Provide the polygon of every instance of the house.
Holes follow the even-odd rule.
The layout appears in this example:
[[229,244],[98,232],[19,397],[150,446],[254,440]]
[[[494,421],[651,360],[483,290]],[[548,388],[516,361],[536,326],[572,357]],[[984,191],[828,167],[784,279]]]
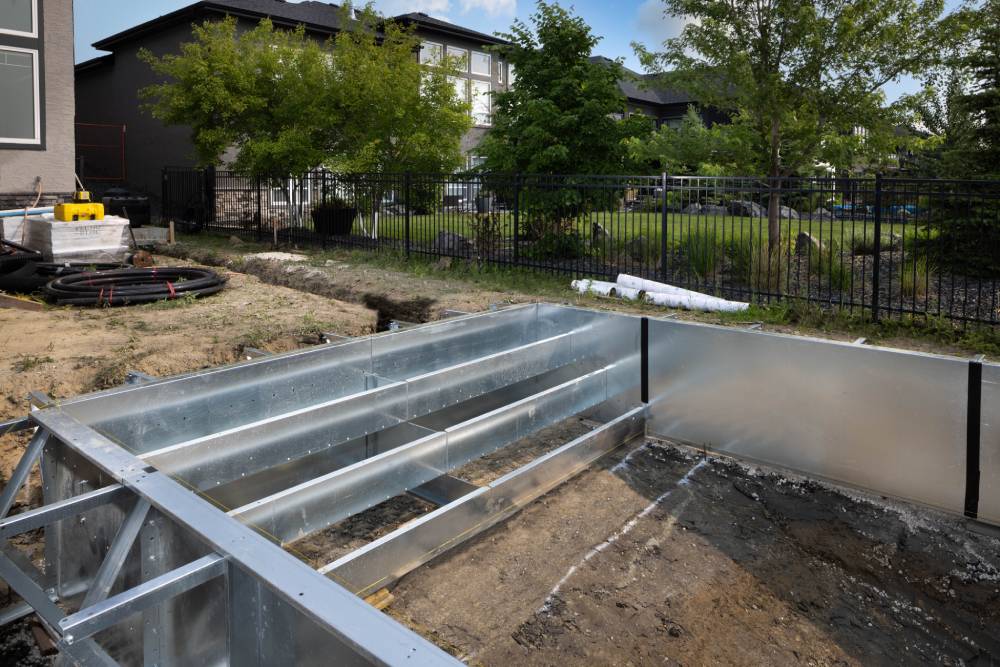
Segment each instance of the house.
[[0,5],[0,137],[0,210],[33,204],[40,190],[42,194],[39,204],[51,205],[74,191],[74,167],[73,4],[71,0],[45,1],[39,0],[1,0]]
[[[165,126],[142,109],[138,91],[159,80],[147,64],[139,60],[138,51],[144,47],[157,56],[178,51],[181,44],[191,40],[191,24],[233,15],[243,28],[250,28],[266,17],[276,25],[291,28],[301,24],[309,35],[324,41],[340,30],[341,8],[330,3],[310,0],[294,3],[277,0],[203,0],[96,42],[93,47],[110,52],[76,66],[77,122],[94,125],[118,125],[126,128],[123,172],[128,186],[156,197],[160,194],[161,172],[167,166],[191,167],[195,164],[193,147],[187,128]],[[460,96],[471,102],[474,126],[463,139],[462,148],[470,156],[491,122],[490,92],[508,84],[508,67],[485,50],[486,46],[505,43],[495,37],[471,30],[419,13],[409,13],[394,17],[400,24],[413,25],[422,42],[420,59],[430,63],[445,54],[462,58],[467,70],[454,80]]]
[[[672,127],[679,126],[689,107],[694,106],[706,124],[710,125],[719,122],[726,122],[726,116],[714,109],[699,107],[694,99],[686,93],[664,87],[657,79],[656,75],[638,73],[622,66],[625,76],[618,81],[619,89],[626,99],[627,107],[625,114],[641,114],[652,118],[658,127],[665,125]],[[602,56],[592,56],[589,61],[598,64],[610,64],[614,61]]]

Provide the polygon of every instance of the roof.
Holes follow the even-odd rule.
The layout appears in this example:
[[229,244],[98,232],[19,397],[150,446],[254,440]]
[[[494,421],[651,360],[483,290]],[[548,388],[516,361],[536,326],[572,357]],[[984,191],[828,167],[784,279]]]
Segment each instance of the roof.
[[498,37],[459,26],[437,18],[432,17],[422,12],[413,12],[392,17],[395,21],[405,24],[413,23],[418,26],[444,33],[480,41],[484,44],[504,45],[510,42]]
[[86,71],[92,71],[98,69],[104,65],[112,63],[114,60],[114,54],[109,53],[88,60],[75,65],[75,72],[80,73]]
[[268,17],[277,23],[295,25],[302,24],[308,29],[318,32],[332,33],[339,29],[341,7],[333,3],[310,0],[295,3],[282,0],[202,0],[105,38],[93,44],[96,49],[110,50],[114,45],[134,38],[174,23],[194,21],[208,13],[227,14],[257,19]]
[[[664,87],[659,81],[656,74],[641,74],[623,66],[621,68],[625,76],[618,81],[619,89],[630,100],[648,104],[665,105],[694,103],[694,99],[685,92]],[[602,56],[592,56],[589,60],[596,64],[609,64],[615,61]]]
[[[182,22],[195,22],[208,13],[225,14],[256,19],[268,17],[276,23],[294,25],[302,24],[310,31],[332,34],[340,29],[341,7],[334,3],[315,0],[305,0],[301,2],[288,2],[284,0],[201,0],[185,7],[133,27],[103,39],[93,44],[96,49],[111,50],[116,44],[133,39],[166,26]],[[418,12],[398,15],[393,19],[404,24],[413,24],[426,29],[480,41],[484,44],[507,44],[505,40],[460,26]]]

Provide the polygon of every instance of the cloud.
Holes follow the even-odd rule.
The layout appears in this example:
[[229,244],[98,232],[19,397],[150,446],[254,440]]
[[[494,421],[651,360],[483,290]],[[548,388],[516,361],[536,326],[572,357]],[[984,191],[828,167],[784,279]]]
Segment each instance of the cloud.
[[414,12],[422,12],[431,15],[436,15],[440,16],[446,14],[450,9],[450,0],[379,0],[376,4],[377,9],[387,16],[392,16]]
[[686,17],[669,16],[665,12],[665,5],[662,0],[645,0],[638,9],[636,20],[636,26],[639,32],[655,42],[657,46],[661,44],[668,39],[679,36],[685,26],[690,20]]
[[[388,16],[414,12],[422,12],[432,16],[443,17],[451,13],[454,8],[452,0],[376,0],[377,9]],[[457,0],[457,4],[462,14],[480,12],[490,16],[514,16],[517,8],[517,0]]]
[[491,16],[508,15],[512,16],[516,13],[517,7],[517,0],[460,0],[461,9],[463,13],[468,13],[474,11],[482,11]]

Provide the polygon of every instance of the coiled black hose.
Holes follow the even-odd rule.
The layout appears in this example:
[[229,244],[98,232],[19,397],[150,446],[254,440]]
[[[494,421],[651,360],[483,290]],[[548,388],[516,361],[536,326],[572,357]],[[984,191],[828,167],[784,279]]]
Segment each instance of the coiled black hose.
[[209,295],[221,291],[227,281],[212,270],[190,267],[161,267],[157,268],[139,268],[81,273],[61,276],[45,285],[45,294],[58,305],[119,306],[182,298],[191,295],[198,297]]

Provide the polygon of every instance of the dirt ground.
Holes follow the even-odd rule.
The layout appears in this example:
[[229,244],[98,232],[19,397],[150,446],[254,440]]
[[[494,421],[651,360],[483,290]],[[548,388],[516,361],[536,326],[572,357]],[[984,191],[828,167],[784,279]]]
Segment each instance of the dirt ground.
[[[364,307],[265,283],[250,275],[227,272],[229,280],[225,290],[204,300],[167,302],[122,308],[54,308],[36,312],[0,308],[0,420],[24,416],[28,411],[27,395],[32,391],[41,391],[55,398],[70,397],[123,384],[127,372],[132,369],[159,376],[175,374],[237,361],[246,345],[278,352],[320,341],[320,331],[333,331],[350,336],[374,332],[376,313]],[[25,434],[0,435],[0,477],[7,479],[28,440]]]
[[393,591],[396,599],[387,612],[471,664],[494,665],[810,664],[815,665],[923,664],[995,664],[1000,655],[1000,540],[968,531],[956,521],[943,515],[715,459],[705,461],[689,450],[648,442],[623,460],[623,453],[611,456],[485,534],[405,577]]

